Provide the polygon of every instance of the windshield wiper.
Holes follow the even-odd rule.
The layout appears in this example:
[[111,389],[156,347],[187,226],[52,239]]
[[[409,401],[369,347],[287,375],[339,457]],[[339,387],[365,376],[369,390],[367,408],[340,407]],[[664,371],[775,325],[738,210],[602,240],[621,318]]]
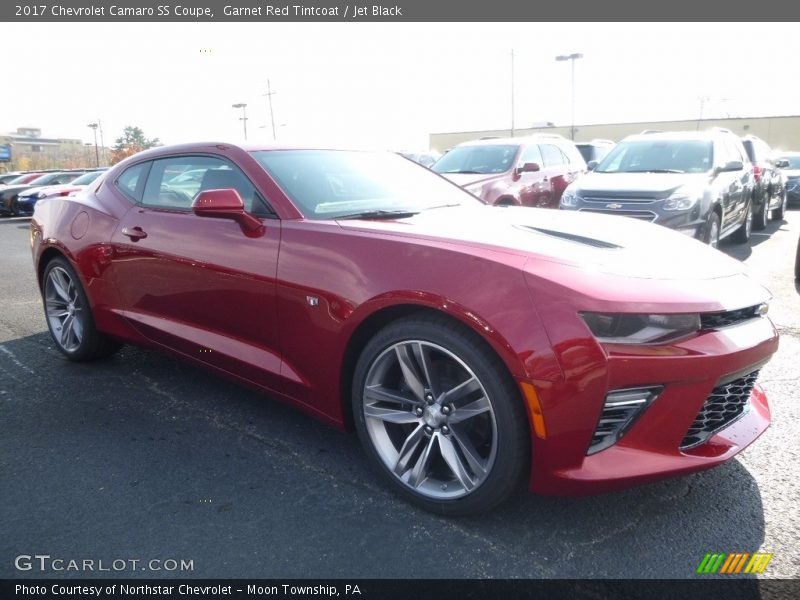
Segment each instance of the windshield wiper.
[[393,219],[410,217],[419,214],[419,211],[399,210],[372,210],[349,214],[336,217],[336,220],[353,219]]
[[642,170],[631,170],[625,172],[632,173],[666,173],[683,174],[687,171],[672,169],[644,169]]

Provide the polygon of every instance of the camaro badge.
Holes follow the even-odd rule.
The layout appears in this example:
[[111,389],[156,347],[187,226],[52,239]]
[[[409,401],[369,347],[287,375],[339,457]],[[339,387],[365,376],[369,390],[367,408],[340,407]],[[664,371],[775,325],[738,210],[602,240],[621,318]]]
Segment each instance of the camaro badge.
[[618,209],[622,207],[622,205],[617,203],[611,203],[606,205],[606,208],[611,209]]

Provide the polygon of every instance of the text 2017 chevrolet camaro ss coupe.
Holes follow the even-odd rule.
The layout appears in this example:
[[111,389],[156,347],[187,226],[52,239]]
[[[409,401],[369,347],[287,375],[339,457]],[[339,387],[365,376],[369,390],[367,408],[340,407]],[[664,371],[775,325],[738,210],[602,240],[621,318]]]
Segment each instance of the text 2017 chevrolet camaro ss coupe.
[[616,217],[534,209],[488,207],[444,178],[391,153],[195,144],[153,149],[126,159],[79,197],[37,202],[31,226],[32,249],[49,327],[58,348],[71,360],[87,360],[111,354],[123,341],[163,349],[267,391],[336,426],[355,428],[371,461],[399,493],[427,509],[454,515],[486,510],[509,495],[524,475],[532,492],[576,494],[604,491],[714,467],[736,455],[768,427],[770,416],[767,399],[756,383],[759,370],[777,349],[777,333],[765,313],[770,293],[745,275],[741,264],[691,238],[657,226]]

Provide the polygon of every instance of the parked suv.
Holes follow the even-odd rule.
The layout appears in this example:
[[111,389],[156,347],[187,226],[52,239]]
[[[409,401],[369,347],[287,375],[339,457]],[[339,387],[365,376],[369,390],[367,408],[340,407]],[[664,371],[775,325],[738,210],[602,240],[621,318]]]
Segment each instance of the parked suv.
[[787,202],[790,204],[800,203],[800,152],[786,152],[778,155],[777,162],[785,178],[785,184],[787,195]]
[[615,142],[610,140],[596,139],[589,142],[580,142],[576,143],[576,146],[581,153],[588,165],[591,162],[598,163],[606,156],[615,145]]
[[562,196],[560,208],[631,217],[660,224],[697,238],[713,246],[723,237],[733,235],[735,240],[743,243],[749,240],[752,224],[753,168],[739,137],[724,128],[702,132],[661,132],[629,136],[620,142],[591,172],[569,187]]
[[761,230],[766,227],[770,212],[773,219],[783,219],[787,202],[784,176],[776,164],[772,149],[768,144],[756,136],[750,135],[741,138],[749,159],[753,165],[754,186],[753,207],[753,228]]
[[586,163],[574,143],[559,135],[541,134],[522,138],[502,138],[478,140],[460,144],[449,151],[430,168],[459,185],[488,204],[558,208],[560,198],[565,188],[587,170]]

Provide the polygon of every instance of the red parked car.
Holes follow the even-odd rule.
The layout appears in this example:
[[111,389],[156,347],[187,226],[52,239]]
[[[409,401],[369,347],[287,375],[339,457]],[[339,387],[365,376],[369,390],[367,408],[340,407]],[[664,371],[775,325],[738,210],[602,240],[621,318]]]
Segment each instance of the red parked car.
[[541,134],[522,138],[493,138],[467,142],[459,145],[449,151],[430,168],[459,185],[488,204],[496,205],[558,208],[561,196],[566,187],[587,170],[586,162],[575,144],[560,135]]
[[[523,477],[533,491],[551,494],[580,494],[610,490],[709,468],[727,461],[756,439],[769,425],[771,411],[755,378],[779,345],[776,330],[765,315],[769,292],[748,277],[739,262],[671,230],[638,221],[562,211],[491,207],[424,168],[391,153],[237,146],[211,143],[156,148],[128,158],[82,196],[38,201],[31,223],[32,251],[50,331],[60,352],[76,362],[109,355],[124,341],[160,349],[259,388],[335,426],[355,428],[371,461],[400,494],[428,509],[453,515],[487,510],[508,496]],[[174,172],[205,171],[195,186],[170,186]]]

